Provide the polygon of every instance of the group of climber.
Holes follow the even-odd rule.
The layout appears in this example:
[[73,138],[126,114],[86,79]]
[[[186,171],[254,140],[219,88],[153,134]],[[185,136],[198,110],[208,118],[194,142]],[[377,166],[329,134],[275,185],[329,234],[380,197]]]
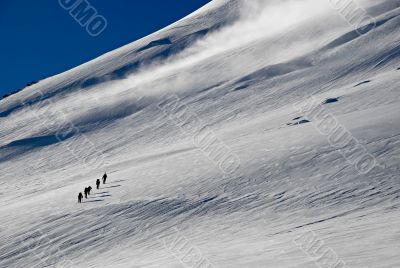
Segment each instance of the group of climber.
[[[92,188],[90,185],[89,187],[85,187],[84,192],[84,196],[86,200],[90,194]],[[103,185],[104,184],[106,184],[106,181],[108,176],[106,172],[105,172],[102,178]],[[78,195],[78,203],[82,203],[83,195],[81,191]],[[100,179],[97,179],[96,182],[96,188],[99,189],[101,184]]]

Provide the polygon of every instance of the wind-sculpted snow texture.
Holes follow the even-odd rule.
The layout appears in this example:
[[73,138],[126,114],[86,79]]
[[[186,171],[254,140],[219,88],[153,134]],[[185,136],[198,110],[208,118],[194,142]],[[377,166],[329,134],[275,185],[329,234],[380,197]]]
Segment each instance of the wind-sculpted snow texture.
[[[400,267],[400,177],[400,13],[400,1],[357,1],[358,6],[374,19],[374,27],[360,34],[331,1],[312,0],[296,1],[263,1],[215,0],[189,16],[158,32],[69,71],[42,81],[0,102],[0,244],[0,267],[337,267]],[[77,194],[101,177],[105,170],[109,174],[108,182],[78,205]]]

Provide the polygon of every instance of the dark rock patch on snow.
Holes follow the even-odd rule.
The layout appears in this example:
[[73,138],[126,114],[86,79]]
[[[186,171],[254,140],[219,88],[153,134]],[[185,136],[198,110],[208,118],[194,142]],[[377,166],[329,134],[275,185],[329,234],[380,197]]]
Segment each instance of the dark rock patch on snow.
[[233,89],[233,91],[237,91],[248,88],[250,86],[246,85],[243,85],[239,86]]
[[328,104],[338,102],[338,98],[330,98],[326,99],[323,103],[324,104]]
[[306,119],[303,119],[296,122],[292,123],[287,123],[288,126],[294,126],[303,124],[312,122]]
[[361,82],[354,86],[355,87],[362,86],[360,85],[366,84],[372,82],[370,80],[366,80],[366,81]]

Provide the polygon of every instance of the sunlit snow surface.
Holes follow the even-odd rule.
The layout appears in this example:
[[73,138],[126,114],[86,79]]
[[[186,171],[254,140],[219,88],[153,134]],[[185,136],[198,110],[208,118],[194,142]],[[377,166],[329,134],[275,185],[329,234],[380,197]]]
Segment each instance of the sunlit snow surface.
[[[334,267],[342,262],[349,267],[400,267],[400,69],[400,1],[357,1],[376,20],[376,27],[361,36],[332,5],[332,1],[256,1],[212,1],[200,10],[165,29],[67,72],[44,80],[0,102],[0,267],[196,267],[194,258],[204,261],[203,267]],[[295,108],[311,100],[345,130],[377,161],[370,172],[359,172],[356,166],[331,143],[316,120]],[[225,173],[197,142],[195,128],[217,138],[240,162],[235,172]],[[81,204],[76,203],[78,193],[101,177],[106,170],[110,180]],[[172,97],[177,97],[184,106],[178,114],[169,114],[159,105]],[[196,254],[184,256],[167,242],[178,238],[185,242],[181,251],[195,250]],[[324,244],[319,253],[317,244],[309,251],[303,235],[312,233],[314,239]],[[322,263],[323,251],[334,252],[335,256]],[[72,125],[75,131],[63,136]]]

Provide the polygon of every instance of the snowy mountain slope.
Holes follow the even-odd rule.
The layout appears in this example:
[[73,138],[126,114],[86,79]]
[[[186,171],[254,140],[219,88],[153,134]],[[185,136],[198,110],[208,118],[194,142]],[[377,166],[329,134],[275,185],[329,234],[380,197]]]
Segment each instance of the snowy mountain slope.
[[[213,267],[319,267],[321,254],[302,250],[296,239],[311,230],[338,256],[333,262],[343,261],[350,267],[399,267],[400,231],[397,225],[399,219],[400,183],[399,179],[400,123],[399,117],[400,17],[399,1],[360,2],[376,18],[376,27],[361,37],[327,1],[224,1],[212,2],[197,12],[154,34],[62,74],[45,80],[0,102],[0,150],[1,184],[0,267],[56,267],[67,259],[75,265],[65,267],[182,267],[182,258],[162,243],[174,236],[174,226],[190,242]],[[301,105],[314,99],[319,109],[333,116],[338,125],[346,129],[377,161],[372,170],[362,174],[342,151],[355,149],[348,143],[339,148],[332,145],[316,117]],[[238,169],[226,175],[218,161],[210,159],[207,148],[195,141],[199,135],[218,138],[239,161]],[[100,177],[105,170],[109,173],[109,184],[104,186],[82,205],[75,204],[77,193]],[[177,113],[171,113],[168,103],[175,93],[186,106]]]

